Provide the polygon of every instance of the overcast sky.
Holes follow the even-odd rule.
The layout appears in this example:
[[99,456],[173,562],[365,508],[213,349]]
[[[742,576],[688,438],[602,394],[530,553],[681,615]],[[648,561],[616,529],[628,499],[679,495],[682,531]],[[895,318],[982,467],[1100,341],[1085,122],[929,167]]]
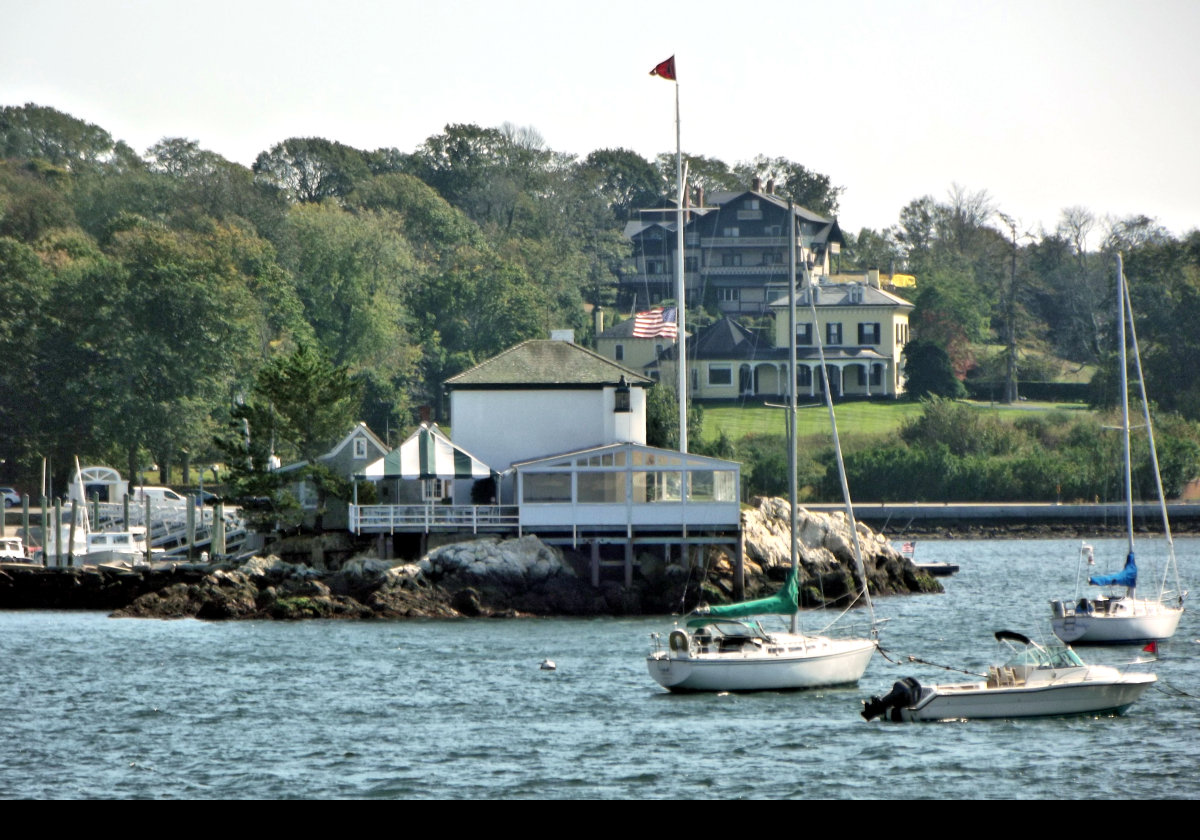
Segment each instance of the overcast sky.
[[736,163],[761,153],[796,160],[844,188],[839,219],[846,230],[893,225],[903,205],[925,194],[944,200],[952,184],[988,191],[998,207],[1030,230],[1054,227],[1064,206],[1083,205],[1098,216],[1150,215],[1178,235],[1200,226],[1200,48],[1200,3],[1195,0],[1078,0],[760,2],[580,2],[539,0],[498,2],[307,2],[210,0],[204,3],[97,0],[0,0],[0,105],[45,104],[101,126],[140,151],[165,136],[181,136],[248,166],[259,152],[290,136],[320,136],[361,148],[395,147],[408,152],[449,123],[533,126],[554,150],[582,155],[599,148],[626,147],[648,157],[674,149],[674,85],[647,75],[655,63],[676,54],[682,105],[684,150]]

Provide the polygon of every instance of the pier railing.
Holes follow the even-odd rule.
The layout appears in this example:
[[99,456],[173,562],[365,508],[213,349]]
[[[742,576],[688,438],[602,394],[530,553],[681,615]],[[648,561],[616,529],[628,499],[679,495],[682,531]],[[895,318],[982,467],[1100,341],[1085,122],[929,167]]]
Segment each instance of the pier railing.
[[519,525],[519,508],[513,505],[349,505],[349,529],[355,533],[376,533],[454,531],[504,530],[517,529]]

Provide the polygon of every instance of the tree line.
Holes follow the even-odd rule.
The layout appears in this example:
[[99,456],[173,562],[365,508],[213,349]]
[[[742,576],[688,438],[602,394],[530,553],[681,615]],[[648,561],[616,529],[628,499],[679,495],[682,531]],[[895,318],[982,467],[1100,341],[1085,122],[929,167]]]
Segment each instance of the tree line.
[[[361,150],[324,138],[288,138],[266,150],[247,168],[184,138],[165,138],[140,154],[103,129],[46,106],[0,107],[0,469],[4,479],[34,486],[43,456],[62,474],[76,453],[133,472],[153,461],[170,481],[173,466],[228,456],[214,441],[237,438],[269,399],[262,374],[302,353],[313,353],[354,387],[330,426],[364,420],[377,432],[411,426],[417,405],[443,409],[443,380],[519,341],[571,326],[582,343],[590,339],[589,305],[612,305],[617,279],[634,269],[623,225],[673,192],[674,156],[643,157],[626,149],[602,149],[581,157],[555,151],[531,127],[450,125],[412,150]],[[1111,347],[1111,252],[1125,251],[1152,395],[1189,419],[1200,417],[1200,385],[1183,375],[1200,339],[1177,314],[1194,302],[1200,269],[1200,232],[1177,239],[1146,218],[1099,221],[1075,207],[1054,231],[1026,232],[998,211],[986,193],[953,188],[945,201],[923,196],[904,207],[895,227],[849,234],[841,269],[893,268],[918,275],[914,333],[956,382],[973,369],[1045,375],[1049,358],[1107,368]],[[703,155],[687,155],[691,183],[708,191],[747,188],[756,177],[816,213],[836,215],[841,188],[795,161],[762,155],[732,165]],[[264,445],[285,462],[303,456],[308,443],[282,426],[250,430],[248,448]],[[1004,345],[1012,367],[977,350],[987,340]]]

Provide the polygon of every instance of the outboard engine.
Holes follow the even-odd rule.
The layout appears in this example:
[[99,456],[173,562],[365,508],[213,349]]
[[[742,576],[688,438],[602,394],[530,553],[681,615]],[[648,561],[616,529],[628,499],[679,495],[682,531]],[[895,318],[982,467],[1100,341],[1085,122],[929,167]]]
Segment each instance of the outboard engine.
[[[915,678],[907,677],[893,684],[893,689],[884,697],[875,696],[863,701],[863,709],[861,713],[865,720],[869,721],[892,710],[914,705],[920,699],[922,688]],[[893,715],[893,720],[899,720],[898,716]]]

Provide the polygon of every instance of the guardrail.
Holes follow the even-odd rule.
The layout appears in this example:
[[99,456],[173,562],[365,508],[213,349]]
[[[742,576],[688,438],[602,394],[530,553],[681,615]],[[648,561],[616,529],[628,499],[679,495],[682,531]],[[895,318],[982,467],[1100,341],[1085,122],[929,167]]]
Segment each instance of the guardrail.
[[517,506],[486,505],[377,505],[361,506],[349,505],[349,529],[355,533],[377,533],[450,531],[506,529],[517,529],[519,525],[519,510]]

